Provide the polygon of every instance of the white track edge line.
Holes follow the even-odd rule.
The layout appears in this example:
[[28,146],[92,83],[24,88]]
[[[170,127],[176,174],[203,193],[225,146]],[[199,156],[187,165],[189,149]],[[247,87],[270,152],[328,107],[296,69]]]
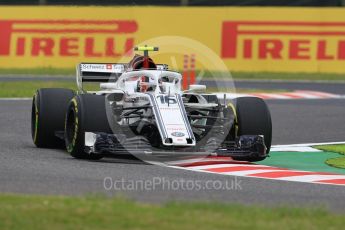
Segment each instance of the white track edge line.
[[33,99],[28,97],[24,97],[22,98],[0,98],[0,101],[22,101],[31,100]]

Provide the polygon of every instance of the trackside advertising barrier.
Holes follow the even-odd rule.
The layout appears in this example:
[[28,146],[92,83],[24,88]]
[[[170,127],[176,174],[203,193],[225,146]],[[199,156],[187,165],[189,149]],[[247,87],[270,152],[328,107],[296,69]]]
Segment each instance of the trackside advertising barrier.
[[[125,58],[130,59],[132,47],[149,39],[165,36],[178,36],[192,39],[205,45],[221,58],[231,71],[305,72],[318,72],[345,73],[345,9],[339,8],[277,8],[271,7],[265,8],[254,7],[246,8],[224,7],[74,7],[0,7],[0,68],[32,68],[39,67],[72,68],[79,62],[116,62]],[[182,68],[183,64],[183,54],[176,56],[175,62]],[[161,55],[159,62],[171,63],[171,58],[167,55]],[[161,46],[159,50],[164,51],[164,44],[149,44],[147,45]],[[186,47],[185,54],[192,53]]]

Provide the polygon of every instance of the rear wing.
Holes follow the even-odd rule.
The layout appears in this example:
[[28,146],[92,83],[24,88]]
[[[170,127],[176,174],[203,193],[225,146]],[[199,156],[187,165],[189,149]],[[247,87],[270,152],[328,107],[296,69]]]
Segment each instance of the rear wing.
[[[126,71],[133,70],[128,68],[128,63],[79,63],[76,68],[76,77],[78,89],[80,92],[84,92],[83,87],[83,82],[116,82],[121,75]],[[167,70],[169,65],[163,64],[157,64],[157,70]]]
[[115,64],[107,63],[81,63],[77,65],[76,70],[76,74],[78,90],[82,92],[84,92],[83,87],[83,82],[116,82],[118,77],[124,72],[127,67],[127,64],[123,63],[113,63]]

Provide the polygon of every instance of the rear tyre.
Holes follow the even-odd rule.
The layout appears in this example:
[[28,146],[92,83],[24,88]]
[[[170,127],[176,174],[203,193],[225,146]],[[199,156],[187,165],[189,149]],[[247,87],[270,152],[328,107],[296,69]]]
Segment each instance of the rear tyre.
[[67,111],[66,115],[65,128],[65,142],[67,151],[75,158],[80,159],[98,160],[104,157],[102,154],[88,153],[85,150],[85,132],[97,132],[112,133],[111,129],[108,122],[105,105],[106,105],[104,96],[88,94],[84,94],[75,96],[70,102]]
[[68,89],[52,88],[45,88],[37,90],[37,91],[33,98],[32,104],[31,121],[31,132],[33,141],[36,146],[42,148],[60,148],[64,147],[64,141],[56,136],[56,132],[59,131],[63,132],[64,128],[65,112],[67,108],[68,104],[71,99],[75,95],[73,91]]
[[[272,124],[271,119],[270,112],[265,102],[261,98],[249,97],[241,97],[236,99],[236,110],[238,127],[238,131],[237,136],[246,135],[264,135],[264,139],[267,150],[266,153],[268,154],[270,150],[272,138]],[[241,160],[254,161],[258,161],[262,160],[266,158],[266,156],[258,156],[244,159]]]

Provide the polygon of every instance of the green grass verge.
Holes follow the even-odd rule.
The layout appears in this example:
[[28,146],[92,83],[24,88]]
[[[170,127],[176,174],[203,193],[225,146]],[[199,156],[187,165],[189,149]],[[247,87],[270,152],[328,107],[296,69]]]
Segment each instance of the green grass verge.
[[0,75],[16,74],[25,75],[75,75],[76,71],[74,68],[45,68],[41,67],[43,68],[3,68],[0,69]]
[[198,229],[202,230],[217,229],[328,229],[342,229],[344,225],[344,215],[331,213],[322,209],[300,208],[287,208],[281,207],[275,208],[214,203],[199,203],[177,202],[159,205],[138,203],[119,198],[89,197],[63,197],[16,195],[4,195],[0,196],[0,229],[21,229],[32,230],[47,229],[90,229],[94,230],[101,229],[162,229],[166,230],[175,229]]
[[317,149],[329,152],[334,152],[345,155],[345,144],[339,144],[337,145],[326,145],[318,146],[314,146],[314,148],[318,148]]
[[57,82],[55,81],[38,81],[28,82],[24,81],[20,82],[1,82],[0,80],[0,97],[32,97],[38,88],[52,88],[50,87],[65,88],[76,89],[76,83],[74,82],[62,81]]
[[329,165],[330,166],[337,168],[345,169],[345,157],[339,157],[337,158],[331,158],[326,160],[325,163]]
[[[290,73],[268,72],[241,72],[231,71],[233,79],[245,79],[258,80],[262,79],[273,80],[316,80],[335,81],[339,80],[344,81],[345,79],[345,74],[325,73]],[[43,75],[75,75],[75,69],[73,68],[31,68],[29,69],[0,69],[0,75],[14,74],[18,74]],[[208,78],[211,76],[215,77],[221,73],[207,71],[202,77]]]
[[[25,81],[3,82],[0,81],[0,98],[19,97],[29,97],[33,96],[37,89],[42,88],[67,88],[76,90],[76,85],[75,81]],[[257,93],[264,92],[268,93],[279,92],[283,92],[283,90],[265,90],[257,89],[259,90],[253,89],[236,89],[236,93],[252,93],[256,92]],[[87,90],[99,90],[99,83],[86,83],[83,87]],[[215,90],[217,89],[212,89],[207,92],[226,92],[229,90],[223,89]]]
[[[315,146],[313,147],[324,151],[331,152],[339,153],[340,154],[345,155],[345,145],[341,144],[339,145],[329,145],[319,146]],[[339,157],[335,158],[331,158],[326,160],[325,163],[333,167],[344,169],[345,169],[345,157]]]

